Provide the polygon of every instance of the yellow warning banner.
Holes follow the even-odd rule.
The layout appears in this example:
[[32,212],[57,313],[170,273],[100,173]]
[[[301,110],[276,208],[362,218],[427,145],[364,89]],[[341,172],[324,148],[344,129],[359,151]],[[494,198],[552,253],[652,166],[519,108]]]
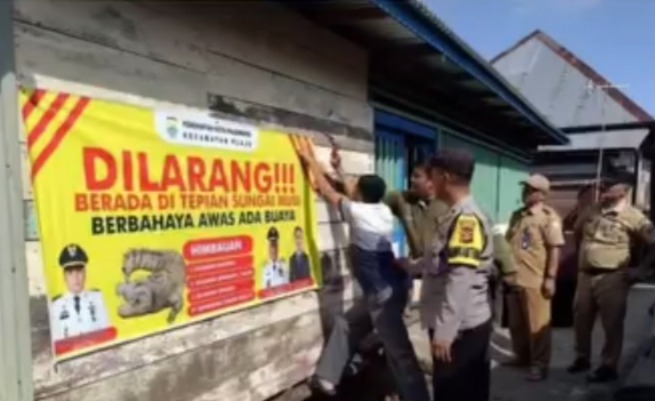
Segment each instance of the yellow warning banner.
[[177,110],[155,110],[42,90],[22,91],[21,104],[30,157],[49,299],[52,338],[57,357],[66,358],[258,304],[265,301],[316,288],[321,282],[316,241],[316,217],[314,195],[294,148],[312,145],[307,140],[284,133],[265,130],[248,124],[214,118],[209,113]]

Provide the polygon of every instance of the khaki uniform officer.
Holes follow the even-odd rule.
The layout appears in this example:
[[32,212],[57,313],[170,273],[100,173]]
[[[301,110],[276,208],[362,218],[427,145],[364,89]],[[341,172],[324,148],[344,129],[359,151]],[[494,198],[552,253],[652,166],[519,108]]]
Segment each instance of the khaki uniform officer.
[[[403,226],[409,250],[409,257],[414,260],[423,257],[427,249],[431,247],[434,236],[437,229],[439,220],[448,212],[448,207],[442,202],[434,198],[434,193],[427,169],[427,165],[419,165],[414,168],[410,178],[411,186],[410,191],[391,191],[385,198],[385,202],[391,209],[394,215]],[[407,313],[409,314],[413,296],[413,282],[409,281],[410,287],[408,298]],[[408,270],[412,278],[420,277],[421,269]]]
[[576,233],[579,239],[579,272],[574,307],[574,323],[576,338],[576,360],[568,371],[572,373],[585,371],[590,368],[591,336],[596,316],[599,313],[605,336],[605,344],[602,350],[600,367],[589,377],[590,381],[603,382],[616,379],[618,365],[622,351],[624,324],[630,280],[627,269],[631,258],[631,250],[634,240],[642,241],[649,249],[648,255],[641,262],[639,271],[644,271],[652,259],[652,249],[655,244],[653,225],[639,210],[628,204],[627,195],[630,187],[625,181],[606,182],[601,189],[601,200],[599,205],[588,209],[586,213],[577,220]]
[[534,175],[524,182],[523,198],[525,206],[512,214],[507,235],[517,267],[517,280],[518,290],[508,297],[508,306],[510,329],[514,351],[516,357],[515,364],[532,367],[528,379],[535,381],[546,378],[551,353],[551,300],[554,293],[554,286],[559,260],[559,247],[564,246],[564,241],[560,217],[555,210],[543,203],[550,187],[548,179],[541,175]]
[[[448,208],[443,202],[433,199],[431,195],[423,196],[414,191],[394,192],[389,193],[385,198],[385,202],[391,209],[394,215],[398,218],[404,229],[406,236],[409,249],[409,254],[412,259],[421,257],[425,254],[425,250],[431,247],[433,238],[438,226],[437,224],[440,218],[448,212]],[[423,167],[417,167],[416,171]]]

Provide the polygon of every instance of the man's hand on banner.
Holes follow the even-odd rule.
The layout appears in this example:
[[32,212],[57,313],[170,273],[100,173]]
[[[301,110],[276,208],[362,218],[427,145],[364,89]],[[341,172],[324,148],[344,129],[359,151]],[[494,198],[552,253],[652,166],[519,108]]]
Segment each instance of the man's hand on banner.
[[316,191],[317,187],[314,176],[309,165],[313,162],[315,162],[314,149],[312,139],[306,136],[296,135],[290,135],[291,141],[296,152],[305,169],[311,188]]
[[304,146],[301,145],[296,148],[296,152],[298,153],[298,156],[303,163],[308,164],[314,161],[315,161],[314,153],[312,148],[308,145],[304,145]]
[[311,151],[309,147],[301,146],[296,149],[297,153],[300,158],[304,163],[308,163],[313,160],[313,156]]
[[336,171],[339,171],[341,167],[341,163],[342,161],[341,156],[339,152],[339,148],[336,144],[336,143],[332,145],[332,148],[330,162],[331,167]]

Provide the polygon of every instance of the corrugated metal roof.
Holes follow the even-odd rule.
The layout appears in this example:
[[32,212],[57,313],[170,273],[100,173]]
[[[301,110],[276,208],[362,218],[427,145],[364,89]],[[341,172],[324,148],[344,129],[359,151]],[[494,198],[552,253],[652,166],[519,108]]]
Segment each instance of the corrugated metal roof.
[[561,151],[602,149],[639,149],[649,133],[649,129],[639,129],[635,130],[624,130],[576,134],[568,134],[570,143],[566,145],[558,145],[554,146],[548,145],[539,146],[539,151]]
[[623,93],[621,83],[611,83],[574,54],[541,31],[535,31],[492,60],[493,65],[497,69],[558,127],[596,124],[601,123],[621,123],[653,120],[651,116]]
[[420,1],[371,0],[363,1],[334,0],[329,1],[285,2],[315,22],[369,50],[371,75],[375,83],[376,72],[389,70],[398,76],[402,76],[405,86],[412,82],[422,90],[432,91],[426,98],[439,100],[448,99],[438,107],[449,108],[461,114],[459,120],[470,120],[472,124],[487,120],[486,127],[501,127],[500,131],[520,133],[521,140],[517,140],[516,144],[531,142],[532,146],[541,143],[566,143],[566,137],[554,126],[480,56],[460,39]]
[[[528,117],[531,122],[547,130],[554,128],[546,118],[518,91],[481,56],[463,40],[457,35],[441,20],[433,13],[424,1],[420,0],[408,0],[407,2],[414,8],[419,11],[440,31],[453,41],[457,48],[461,49],[466,56],[473,59],[474,64],[470,69],[465,66],[461,66],[478,80],[471,80],[480,82],[480,77],[472,71],[478,66],[482,75],[488,75],[491,79],[491,84],[498,83],[498,88],[488,88],[489,83],[486,83],[487,89],[493,89],[499,97],[509,101],[509,103],[513,103],[511,98],[518,100],[518,104],[513,104],[514,111]],[[566,139],[559,131],[555,130],[550,133],[561,143],[567,143]],[[371,0],[379,5],[390,4],[397,4],[401,3],[394,0]],[[505,98],[505,91],[509,95],[510,99]],[[422,37],[425,41],[428,38]],[[444,49],[438,49],[443,52]]]

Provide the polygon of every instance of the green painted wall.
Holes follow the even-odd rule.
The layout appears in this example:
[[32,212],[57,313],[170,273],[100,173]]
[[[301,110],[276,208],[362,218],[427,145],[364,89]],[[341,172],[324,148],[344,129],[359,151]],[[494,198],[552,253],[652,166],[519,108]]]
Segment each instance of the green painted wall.
[[520,182],[528,176],[528,166],[495,150],[470,142],[463,138],[441,130],[439,144],[441,148],[455,147],[468,149],[475,156],[476,166],[472,184],[473,194],[478,203],[491,218],[497,223],[507,223],[512,211],[520,206],[521,194]]

